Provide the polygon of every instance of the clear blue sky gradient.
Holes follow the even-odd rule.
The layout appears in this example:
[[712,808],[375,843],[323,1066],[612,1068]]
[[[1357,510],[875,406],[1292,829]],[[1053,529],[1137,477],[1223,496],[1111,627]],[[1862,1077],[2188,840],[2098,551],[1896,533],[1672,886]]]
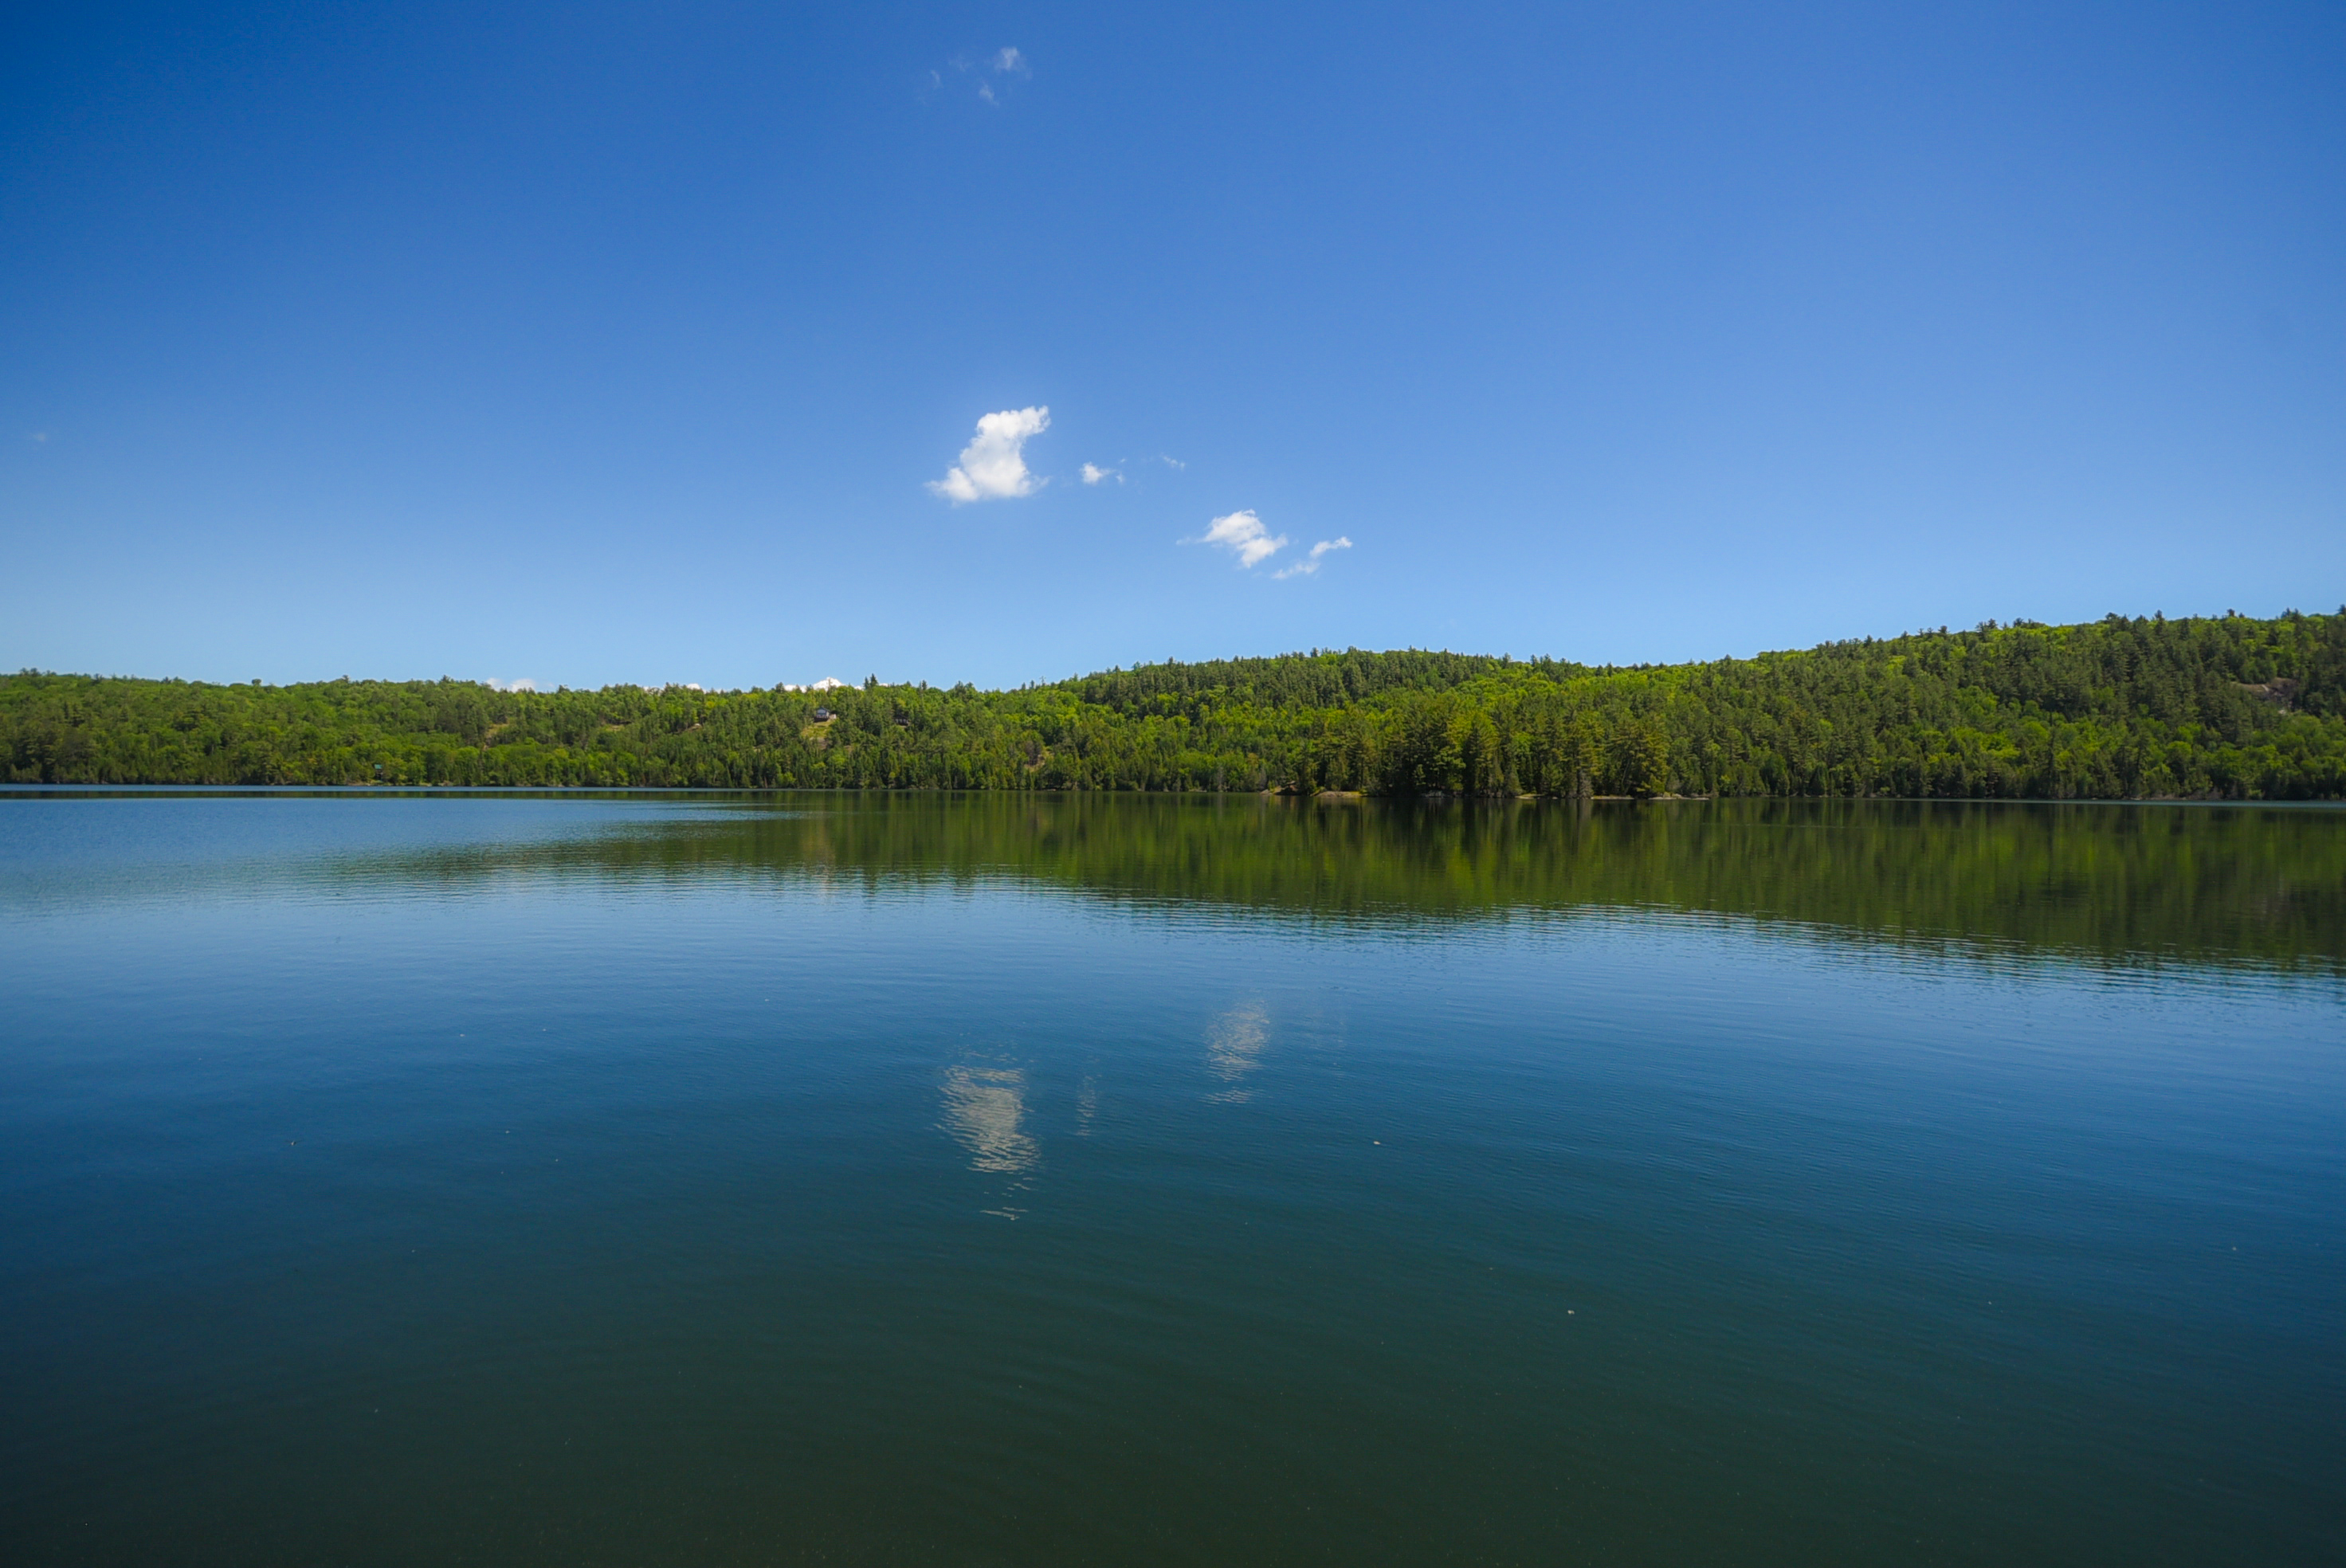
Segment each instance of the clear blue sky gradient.
[[[0,665],[225,679],[377,676],[763,685],[830,676],[1011,684],[1146,659],[1410,644],[1602,661],[1679,660],[1994,618],[2334,608],[2346,591],[2346,7],[2133,5],[1944,7],[1172,5],[29,7],[12,13],[0,56]],[[1025,447],[1035,494],[956,506],[932,493],[985,412],[1038,405],[1053,423]],[[1293,544],[1257,567],[1190,538],[1240,508]],[[1273,577],[1316,540],[1341,537],[1315,575]],[[1122,467],[1126,483],[1081,484],[1083,463]]]

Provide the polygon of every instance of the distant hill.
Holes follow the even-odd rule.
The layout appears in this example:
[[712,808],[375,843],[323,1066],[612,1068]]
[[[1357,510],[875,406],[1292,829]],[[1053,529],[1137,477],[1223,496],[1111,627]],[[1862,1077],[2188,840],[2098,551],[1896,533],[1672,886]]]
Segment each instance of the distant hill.
[[1424,651],[1316,651],[1270,657],[1136,666],[1010,691],[871,685],[823,693],[611,687],[594,691],[502,692],[474,682],[338,681],[269,687],[26,673],[0,677],[0,777],[21,782],[1361,791],[1374,793],[2294,799],[2346,798],[2346,610],[2329,616],[2122,618],[2060,627],[2028,624],[1845,641],[1749,659],[1625,668]]

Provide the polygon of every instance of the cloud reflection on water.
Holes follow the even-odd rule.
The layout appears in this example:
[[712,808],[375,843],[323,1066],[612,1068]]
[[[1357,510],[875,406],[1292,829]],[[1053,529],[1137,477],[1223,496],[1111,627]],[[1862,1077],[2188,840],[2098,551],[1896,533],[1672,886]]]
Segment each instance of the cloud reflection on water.
[[1039,1148],[1035,1139],[1024,1131],[1025,1079],[1024,1069],[960,1065],[947,1069],[943,1087],[944,1127],[971,1156],[971,1169],[988,1174],[1018,1174],[1031,1170],[1039,1163]]
[[1267,1012],[1259,1001],[1236,1005],[1215,1021],[1206,1036],[1209,1070],[1229,1087],[1207,1096],[1215,1103],[1242,1103],[1251,1097],[1252,1090],[1243,1085],[1243,1080],[1259,1067],[1268,1044],[1269,1025]]

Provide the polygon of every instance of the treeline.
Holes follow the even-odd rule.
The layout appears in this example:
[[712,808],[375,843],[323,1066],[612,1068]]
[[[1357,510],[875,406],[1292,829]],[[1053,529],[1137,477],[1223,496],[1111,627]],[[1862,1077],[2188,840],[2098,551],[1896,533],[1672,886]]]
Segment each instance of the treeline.
[[509,693],[459,680],[230,686],[26,672],[0,679],[0,770],[10,782],[1198,790],[1473,794],[2331,799],[2346,796],[2346,610],[2332,616],[2121,618],[2060,627],[2027,624],[1842,642],[1745,660],[1621,668],[1429,652],[1317,651],[1270,658],[1148,665],[1009,691],[877,683],[826,693],[619,687]]

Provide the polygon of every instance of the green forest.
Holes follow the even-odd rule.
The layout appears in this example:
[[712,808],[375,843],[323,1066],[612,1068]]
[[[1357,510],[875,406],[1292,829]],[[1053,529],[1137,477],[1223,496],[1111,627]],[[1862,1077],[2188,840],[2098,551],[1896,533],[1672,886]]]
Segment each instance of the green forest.
[[1148,664],[1005,691],[877,682],[826,692],[636,687],[514,693],[460,679],[233,685],[28,672],[0,677],[0,766],[14,783],[791,788],[1355,792],[1387,795],[1699,796],[2290,799],[2346,797],[2346,608],[2335,615],[2124,618],[2059,626],[2028,623],[1834,642],[1806,650],[1692,664],[1621,667],[1423,651],[1318,650],[1272,657]]

